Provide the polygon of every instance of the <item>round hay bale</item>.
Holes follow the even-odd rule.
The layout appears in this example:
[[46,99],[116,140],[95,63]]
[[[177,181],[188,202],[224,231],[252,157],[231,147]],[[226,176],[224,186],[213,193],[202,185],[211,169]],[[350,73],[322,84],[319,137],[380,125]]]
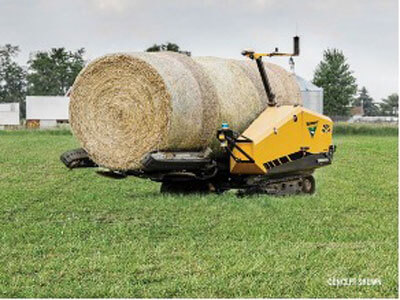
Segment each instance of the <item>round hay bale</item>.
[[70,107],[70,121],[73,132],[89,155],[97,164],[113,169],[123,170],[140,168],[140,161],[147,152],[162,149],[197,149],[204,140],[203,124],[202,95],[198,82],[189,69],[172,55],[159,55],[147,53],[137,53],[133,54],[115,54],[102,57],[92,62],[79,74],[72,89]]
[[[71,93],[70,110],[70,121],[73,132],[89,155],[97,164],[115,170],[126,170],[141,169],[141,159],[149,152],[159,150],[200,150],[210,146],[218,153],[219,149],[215,134],[222,121],[228,122],[232,128],[241,132],[267,107],[267,99],[255,63],[248,61],[238,61],[211,57],[191,58],[181,54],[166,52],[160,53],[124,53],[107,55],[93,61],[81,71],[75,82]],[[288,87],[297,86],[295,82],[291,83],[287,72],[267,65],[267,71],[278,103],[286,103],[301,97],[299,88],[287,91]]]

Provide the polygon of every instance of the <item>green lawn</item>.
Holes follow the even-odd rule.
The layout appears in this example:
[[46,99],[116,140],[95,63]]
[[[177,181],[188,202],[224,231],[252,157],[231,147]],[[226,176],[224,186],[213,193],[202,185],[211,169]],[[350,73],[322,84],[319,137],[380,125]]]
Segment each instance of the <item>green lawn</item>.
[[[238,198],[231,192],[223,195],[167,196],[158,194],[159,185],[149,181],[133,178],[118,181],[98,176],[92,169],[68,171],[59,161],[60,152],[79,146],[70,134],[45,132],[0,132],[0,296],[5,297],[397,297],[397,245],[398,209],[397,202],[397,136],[335,136],[335,143],[338,148],[333,165],[316,171],[317,191],[314,196],[273,197],[261,196]],[[329,278],[365,278],[381,280],[381,285],[369,286],[329,286]]]

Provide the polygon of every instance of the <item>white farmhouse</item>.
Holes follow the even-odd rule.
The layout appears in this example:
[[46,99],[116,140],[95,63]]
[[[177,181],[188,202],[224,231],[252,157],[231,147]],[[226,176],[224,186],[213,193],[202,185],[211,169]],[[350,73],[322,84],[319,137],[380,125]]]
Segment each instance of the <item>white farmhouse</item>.
[[31,127],[49,128],[57,126],[57,124],[68,123],[69,115],[69,97],[59,96],[26,96],[26,113],[27,127]]
[[1,103],[0,106],[0,129],[3,129],[8,126],[16,126],[20,125],[19,107],[19,103]]

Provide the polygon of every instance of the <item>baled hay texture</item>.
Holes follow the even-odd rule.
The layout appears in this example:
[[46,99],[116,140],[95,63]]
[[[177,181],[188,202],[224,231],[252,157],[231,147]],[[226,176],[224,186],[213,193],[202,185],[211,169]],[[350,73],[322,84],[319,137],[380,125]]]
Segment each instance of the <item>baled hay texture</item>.
[[[194,60],[186,55],[179,54],[175,52],[165,51],[167,52],[160,52],[159,55],[165,55],[170,56],[182,63],[191,73],[194,77],[198,85],[201,95],[201,105],[196,108],[202,112],[202,132],[200,136],[198,136],[198,141],[199,145],[204,145],[199,148],[205,148],[215,137],[215,128],[221,124],[219,124],[220,114],[220,106],[216,89],[212,81],[200,65],[194,62]],[[176,113],[181,115],[182,117],[186,117],[186,112],[179,107],[177,107]]]
[[[91,158],[99,165],[118,170],[136,169],[141,168],[140,162],[146,153],[157,150],[199,150],[211,145],[218,152],[215,134],[222,121],[228,122],[232,128],[241,132],[267,107],[267,99],[255,63],[208,57],[193,59],[181,54],[163,52],[161,53],[136,53],[107,55],[92,62],[80,73],[73,86],[70,105],[70,122],[74,133]],[[297,94],[300,100],[300,91],[295,82],[291,83],[287,72],[282,69],[267,65],[267,71],[278,103],[291,103]],[[296,86],[298,91],[291,90],[292,86]]]
[[218,124],[219,127],[222,122],[228,122],[231,128],[237,131],[242,132],[261,112],[265,106],[262,102],[255,86],[252,81],[240,67],[232,60],[213,57],[194,57],[194,61],[203,67],[205,71],[211,79],[217,91],[218,99],[220,107],[220,118]]
[[[294,75],[288,72],[280,66],[270,63],[264,62],[264,65],[272,91],[275,95],[275,101],[281,105],[289,105],[302,104],[301,93],[295,78]],[[232,60],[243,69],[255,85],[258,91],[263,104],[267,107],[267,96],[256,64],[254,61],[246,60]]]
[[283,93],[278,95],[278,97],[281,96],[277,101],[278,104],[285,105],[296,105],[294,104],[302,105],[302,101],[300,89],[294,74],[288,72],[280,66],[274,64],[268,63],[265,65],[277,75],[272,77],[274,80],[278,80],[282,85],[284,89]]

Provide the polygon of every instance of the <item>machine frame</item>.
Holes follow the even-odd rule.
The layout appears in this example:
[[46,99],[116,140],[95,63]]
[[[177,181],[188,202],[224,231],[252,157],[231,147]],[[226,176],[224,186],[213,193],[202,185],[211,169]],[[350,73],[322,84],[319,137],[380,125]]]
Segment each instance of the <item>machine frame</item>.
[[[256,53],[251,50],[244,50],[241,54],[256,61],[260,75],[268,100],[268,107],[243,133],[235,132],[225,122],[217,132],[216,136],[226,154],[221,157],[213,157],[211,149],[207,148],[203,151],[156,151],[148,153],[141,161],[143,168],[139,170],[114,170],[102,169],[94,162],[90,158],[84,149],[77,149],[69,151],[61,155],[61,160],[69,169],[93,167],[98,168],[97,173],[101,175],[117,179],[133,176],[145,178],[162,183],[161,192],[172,193],[212,192],[221,193],[230,189],[239,189],[239,195],[257,194],[262,193],[277,195],[287,195],[303,193],[312,194],[315,190],[315,181],[312,175],[315,169],[331,164],[336,147],[331,143],[333,122],[327,117],[310,111],[296,105],[292,106],[279,106],[276,102],[261,57],[289,56],[293,62],[293,56],[299,55],[299,36],[293,38],[294,44],[293,53],[280,53],[277,48],[271,53]],[[316,130],[320,121],[322,129]]]

